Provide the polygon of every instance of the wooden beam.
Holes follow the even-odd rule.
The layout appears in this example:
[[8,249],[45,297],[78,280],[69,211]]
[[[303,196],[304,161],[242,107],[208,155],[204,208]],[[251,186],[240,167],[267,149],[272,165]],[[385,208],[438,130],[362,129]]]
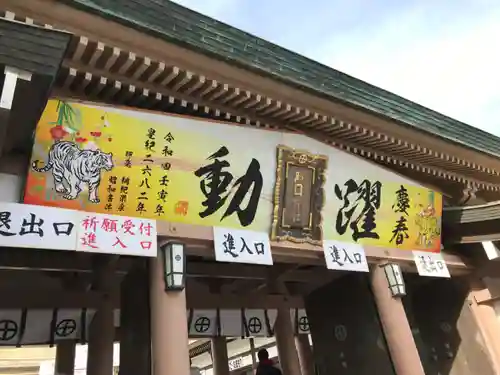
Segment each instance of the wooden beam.
[[[162,236],[168,236],[169,240],[176,239],[186,243],[188,254],[202,256],[208,258],[214,258],[213,241],[213,232],[211,227],[205,227],[180,223],[175,223],[158,221],[157,229],[160,236],[159,243],[168,239],[162,239]],[[298,263],[322,266],[326,268],[324,257],[324,251],[322,247],[308,244],[294,244],[282,242],[271,242],[272,251],[274,262],[291,263]],[[399,263],[405,271],[416,273],[416,268],[412,252],[408,250],[370,246],[365,246],[365,252],[369,263],[376,263],[385,260]],[[457,275],[470,273],[475,269],[475,265],[465,258],[455,254],[450,254],[445,249],[442,254],[451,274]]]
[[2,108],[0,108],[0,156],[3,152],[3,146],[5,142],[6,144],[6,136],[9,123],[10,111],[10,110]]
[[[223,278],[241,280],[256,280],[267,281],[270,276],[269,268],[264,266],[247,265],[239,264],[209,263],[203,262],[187,262],[187,273],[188,277],[204,277]],[[331,270],[318,268],[311,270],[296,270],[297,264],[275,264],[272,268],[281,266],[290,268],[284,268],[282,272],[277,276],[283,279],[283,281],[292,281],[306,283],[320,279],[329,280],[336,272]]]
[[[75,272],[93,272],[92,258],[91,254],[77,254],[73,252],[42,250],[27,250],[23,251],[13,248],[3,248],[0,252],[0,269],[44,271]],[[118,260],[116,273],[121,274],[127,272],[134,260],[129,258],[121,258]]]
[[[102,299],[101,293],[91,291],[81,292],[69,292],[61,290],[51,291],[43,290],[43,291],[35,289],[29,293],[20,293],[19,290],[0,290],[0,309],[25,308],[44,308],[48,309],[57,308],[90,308],[94,309],[100,306]],[[113,303],[116,308],[120,308],[119,296],[113,296]]]
[[215,294],[190,292],[188,288],[186,292],[188,308],[197,309],[213,309],[217,308],[230,309],[252,308],[267,309],[282,307],[299,308],[303,308],[304,305],[302,297],[291,297],[276,295],[254,295],[246,296],[239,294]]
[[475,234],[468,235],[458,236],[450,240],[450,244],[464,244],[479,243],[487,241],[500,241],[500,233],[492,233],[490,234],[479,234],[473,235]]
[[[241,280],[241,279],[234,281],[228,289],[232,292],[236,292],[245,294],[250,293],[256,293],[263,289],[271,282],[275,280],[282,280],[286,275],[290,275],[296,268],[300,266],[299,264],[276,264],[271,268],[267,269],[268,273],[267,279],[262,282],[256,285],[250,280]],[[309,280],[314,280],[312,273]]]
[[[453,158],[453,164],[468,166],[472,163],[463,160],[476,160],[472,164],[473,170],[485,171],[498,174],[496,160],[489,155],[484,155],[435,137],[428,136],[422,137],[422,132],[402,126],[395,126],[395,121],[357,108],[323,98],[286,85],[271,78],[249,72],[227,63],[175,45],[133,29],[90,13],[70,7],[54,0],[26,0],[21,2],[17,0],[4,0],[4,8],[11,9],[24,16],[36,17],[39,22],[53,24],[79,35],[87,35],[93,40],[100,40],[106,44],[136,51],[140,56],[148,56],[157,61],[171,61],[200,74],[256,92],[299,106],[330,115],[338,116],[346,121],[353,121],[370,130],[379,131],[407,140],[411,144],[422,144],[432,150],[437,150]],[[460,155],[461,159],[455,156]]]

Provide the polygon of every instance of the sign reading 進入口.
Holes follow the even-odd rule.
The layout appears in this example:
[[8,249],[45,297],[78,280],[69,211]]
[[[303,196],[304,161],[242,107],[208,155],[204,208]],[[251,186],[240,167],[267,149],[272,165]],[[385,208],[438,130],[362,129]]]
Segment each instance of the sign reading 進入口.
[[267,233],[257,232],[246,230],[242,230],[219,227],[213,227],[214,241],[215,259],[221,262],[244,263],[266,265],[272,265],[273,263],[269,238]]
[[364,249],[361,245],[357,244],[345,243],[333,240],[327,240],[323,242],[325,262],[328,269],[346,271],[365,272],[369,272],[369,268]]
[[0,247],[14,247],[46,249],[128,255],[155,257],[157,253],[157,241],[156,224],[155,220],[93,213],[44,206],[1,202],[0,207]]
[[234,126],[210,121],[73,102],[50,100],[38,124],[24,199],[26,203],[74,209],[92,212],[258,232],[270,236],[271,240],[305,242],[320,244],[325,240],[334,240],[344,243],[435,252],[440,250],[442,200],[441,195],[380,167],[302,135]]
[[451,277],[445,261],[441,253],[433,253],[417,251],[413,251],[413,255],[418,274],[421,276],[432,277],[438,277],[449,278]]

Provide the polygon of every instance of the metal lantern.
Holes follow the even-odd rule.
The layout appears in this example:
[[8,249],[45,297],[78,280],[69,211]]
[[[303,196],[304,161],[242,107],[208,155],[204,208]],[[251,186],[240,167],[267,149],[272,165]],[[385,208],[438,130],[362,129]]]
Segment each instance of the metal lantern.
[[393,297],[402,297],[406,295],[406,291],[405,284],[399,264],[395,263],[387,263],[382,266],[384,269],[387,281],[388,281],[390,291]]
[[165,291],[182,291],[185,287],[185,272],[186,264],[184,248],[184,244],[175,242],[169,242],[161,247],[164,265],[164,273]]

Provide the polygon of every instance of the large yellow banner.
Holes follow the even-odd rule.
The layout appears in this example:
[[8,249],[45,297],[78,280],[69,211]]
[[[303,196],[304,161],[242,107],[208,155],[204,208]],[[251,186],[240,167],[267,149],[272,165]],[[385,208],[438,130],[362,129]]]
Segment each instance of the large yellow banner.
[[418,250],[440,251],[442,196],[432,191],[417,186],[365,179],[361,180],[348,179],[343,185],[336,184],[334,188],[334,194],[338,201],[334,201],[332,209],[327,202],[326,212],[335,212],[334,225],[324,226],[324,237],[328,239],[334,239],[345,242],[354,242],[367,245]]
[[322,215],[323,238],[380,246],[416,250],[439,251],[442,203],[440,194],[415,184],[391,172],[301,135],[253,129],[203,120],[73,102],[50,100],[37,127],[25,194],[25,203],[163,220],[198,225],[232,227],[271,233],[276,175],[276,151],[279,144],[328,156]]

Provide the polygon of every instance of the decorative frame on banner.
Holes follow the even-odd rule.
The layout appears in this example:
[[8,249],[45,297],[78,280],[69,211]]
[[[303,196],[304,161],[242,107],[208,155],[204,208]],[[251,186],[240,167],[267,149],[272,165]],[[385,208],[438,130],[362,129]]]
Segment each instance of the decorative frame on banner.
[[322,239],[322,209],[325,201],[324,188],[328,158],[327,156],[314,154],[307,151],[294,149],[283,145],[278,145],[277,153],[276,178],[274,192],[274,204],[271,233],[271,240],[291,241],[297,243],[309,243],[319,245]]

